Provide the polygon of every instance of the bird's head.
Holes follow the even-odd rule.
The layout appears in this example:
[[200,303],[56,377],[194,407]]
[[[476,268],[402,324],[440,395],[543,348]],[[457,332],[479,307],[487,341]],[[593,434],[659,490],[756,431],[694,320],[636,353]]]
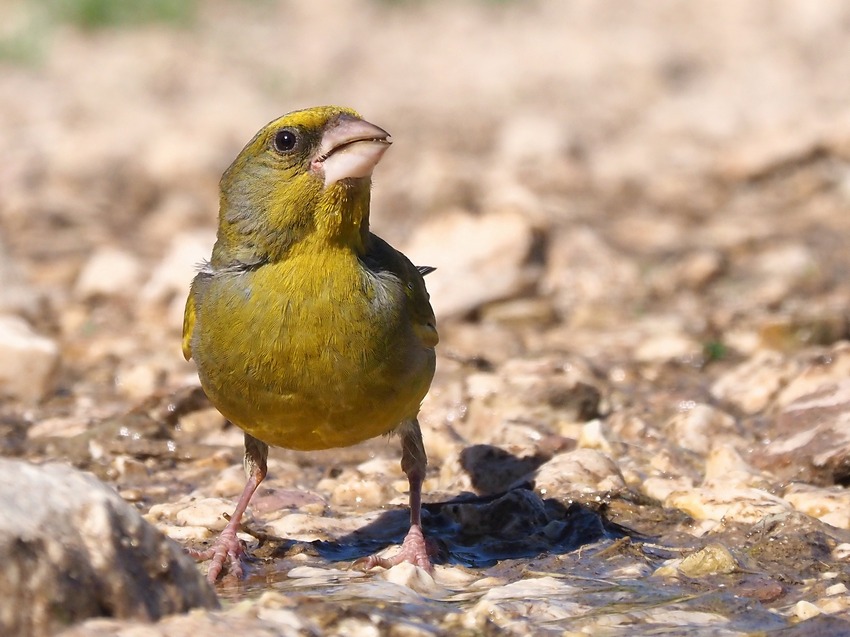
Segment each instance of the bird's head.
[[363,119],[352,109],[329,106],[296,111],[270,122],[255,135],[222,176],[219,236],[213,256],[214,264],[253,263],[281,258],[292,246],[306,238],[349,245],[361,250],[368,234],[368,215],[372,171],[391,143],[387,132]]

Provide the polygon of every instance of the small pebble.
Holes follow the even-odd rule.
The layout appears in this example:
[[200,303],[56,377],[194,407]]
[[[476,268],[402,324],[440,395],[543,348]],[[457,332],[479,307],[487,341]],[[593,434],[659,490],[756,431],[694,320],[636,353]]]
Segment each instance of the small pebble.
[[822,612],[820,608],[811,602],[804,600],[799,600],[793,608],[794,615],[799,619],[804,621],[820,615]]

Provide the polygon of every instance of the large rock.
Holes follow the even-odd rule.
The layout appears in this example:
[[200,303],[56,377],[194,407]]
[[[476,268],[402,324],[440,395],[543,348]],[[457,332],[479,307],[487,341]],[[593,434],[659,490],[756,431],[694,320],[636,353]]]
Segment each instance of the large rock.
[[167,539],[112,490],[92,476],[61,464],[37,466],[18,460],[0,459],[0,563],[0,635],[49,635],[66,626],[90,617],[104,616],[152,621],[171,613],[185,612],[194,607],[218,607],[216,596],[192,561],[177,544]]

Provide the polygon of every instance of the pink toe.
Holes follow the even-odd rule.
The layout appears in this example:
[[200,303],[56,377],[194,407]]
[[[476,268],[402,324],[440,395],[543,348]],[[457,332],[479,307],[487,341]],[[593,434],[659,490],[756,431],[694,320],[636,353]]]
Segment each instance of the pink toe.
[[413,524],[404,540],[399,552],[393,556],[388,558],[372,555],[355,561],[352,567],[364,571],[379,566],[383,568],[388,568],[404,562],[410,563],[420,567],[429,572],[434,571],[430,556],[433,550],[429,550],[429,546],[423,534],[421,527]]
[[211,559],[207,574],[207,580],[214,585],[226,565],[230,565],[230,571],[238,578],[242,578],[243,570],[241,562],[244,550],[240,541],[236,536],[235,532],[226,527],[212,545],[207,549],[202,551],[187,549],[188,554],[199,561]]

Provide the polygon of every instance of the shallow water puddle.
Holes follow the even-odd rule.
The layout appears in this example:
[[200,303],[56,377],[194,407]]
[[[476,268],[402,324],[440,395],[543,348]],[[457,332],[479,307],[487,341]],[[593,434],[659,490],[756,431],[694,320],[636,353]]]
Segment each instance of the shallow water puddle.
[[[387,623],[408,622],[423,629],[458,621],[470,628],[497,625],[511,632],[541,634],[647,635],[676,634],[691,630],[703,635],[785,634],[803,620],[829,627],[829,631],[850,630],[846,569],[830,569],[824,559],[847,533],[792,516],[765,521],[751,528],[729,526],[707,539],[672,533],[651,539],[612,522],[598,511],[584,505],[550,506],[563,526],[541,518],[539,529],[527,529],[527,542],[501,531],[506,525],[474,527],[470,512],[461,524],[453,503],[430,504],[427,529],[432,536],[439,536],[445,555],[432,576],[409,565],[365,573],[346,569],[350,561],[402,538],[381,538],[382,516],[358,534],[360,541],[298,543],[269,541],[257,552],[270,556],[252,560],[249,577],[240,584],[228,579],[220,585],[220,597],[233,603],[250,598],[260,604],[295,604],[300,611],[338,617],[340,611],[378,613]],[[467,499],[460,506],[487,508],[505,496]],[[388,512],[390,519],[403,512]]]

